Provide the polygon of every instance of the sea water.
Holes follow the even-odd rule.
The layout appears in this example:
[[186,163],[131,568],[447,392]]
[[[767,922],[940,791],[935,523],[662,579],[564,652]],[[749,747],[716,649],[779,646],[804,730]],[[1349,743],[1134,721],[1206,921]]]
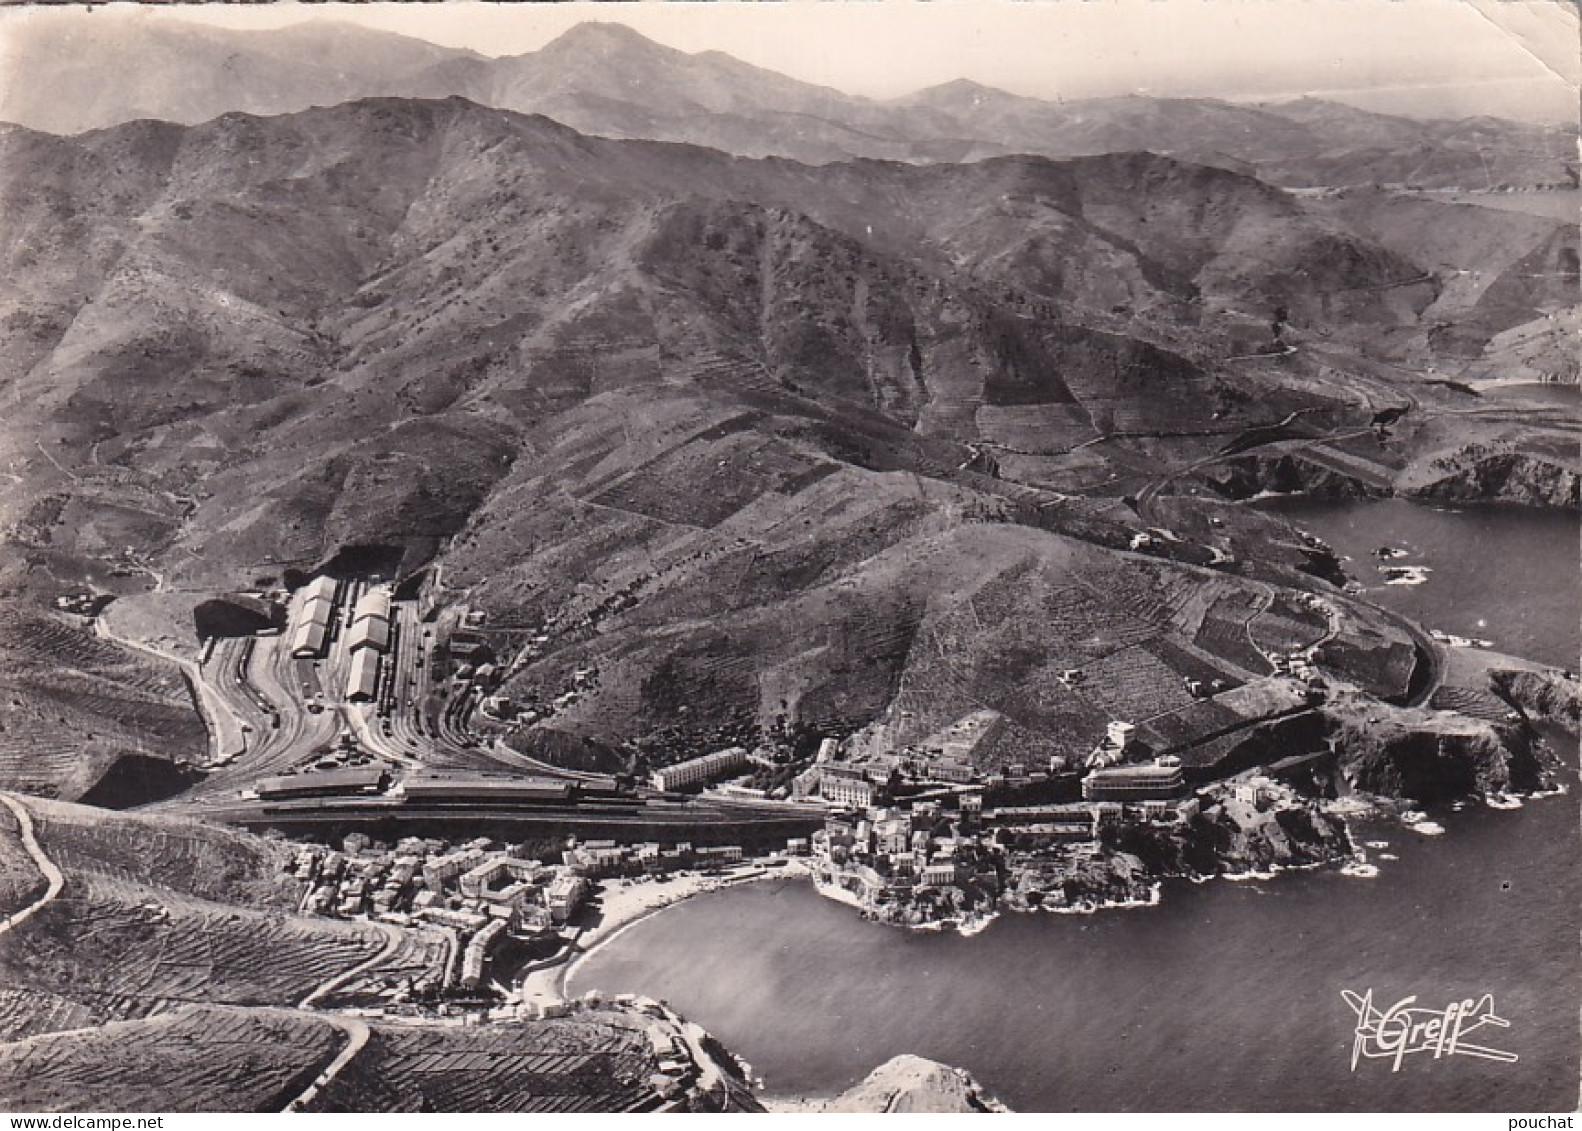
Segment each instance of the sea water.
[[[1574,748],[1566,794],[1502,812],[1477,804],[1428,814],[1445,835],[1427,836],[1395,821],[1354,820],[1371,867],[1298,872],[1244,884],[1167,882],[1159,906],[1081,916],[1007,914],[976,936],[907,932],[870,923],[797,881],[751,885],[689,901],[636,926],[580,967],[571,990],[633,991],[666,999],[754,1065],[770,1096],[827,1095],[845,1088],[891,1056],[912,1052],[966,1068],[1018,1110],[1569,1110],[1577,1104],[1582,990],[1582,854]],[[1389,501],[1295,506],[1284,512],[1352,558],[1371,598],[1449,632],[1490,639],[1497,648],[1553,663],[1574,663],[1578,648],[1576,517],[1514,510],[1432,509]],[[1422,1053],[1353,1063],[1358,1017],[1342,991],[1367,995],[1381,1011],[1411,996],[1414,1008],[1439,1009],[1487,994],[1507,1029],[1485,1024],[1472,1042],[1516,1059]],[[1404,548],[1433,572],[1421,587],[1386,587],[1371,574],[1373,548]]]

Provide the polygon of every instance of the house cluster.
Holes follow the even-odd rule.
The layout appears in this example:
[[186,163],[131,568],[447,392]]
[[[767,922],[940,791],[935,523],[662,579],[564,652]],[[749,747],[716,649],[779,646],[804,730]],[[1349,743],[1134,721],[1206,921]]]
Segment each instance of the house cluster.
[[345,838],[341,851],[306,845],[287,868],[304,886],[302,909],[311,913],[342,918],[365,917],[400,926],[432,926],[447,932],[453,940],[453,962],[445,977],[445,988],[476,989],[483,981],[489,961],[508,940],[529,943],[554,935],[567,923],[590,893],[590,880],[574,868],[527,858],[520,846],[500,846],[484,837],[453,849],[446,842],[406,837],[392,849],[374,847],[365,835],[354,833]]
[[[634,844],[620,844],[612,840],[588,840],[567,848],[563,854],[563,864],[588,877],[659,875],[686,869],[708,870],[743,863],[745,853],[740,845],[705,846],[682,842],[671,845],[649,842]],[[788,842],[788,851],[793,850],[794,842]]]
[[[593,882],[602,877],[657,875],[684,869],[714,869],[740,864],[745,856],[741,845],[619,844],[612,840],[572,841],[555,864],[529,856],[525,847],[480,838],[455,847],[443,841],[411,837],[399,841],[393,849],[374,845],[363,833],[346,836],[339,851],[313,845],[303,847],[285,868],[303,884],[302,909],[310,913],[339,918],[369,918],[403,927],[431,926],[450,933],[456,958],[444,987],[471,990],[482,984],[491,959],[508,942],[531,944],[556,939],[593,892]],[[788,841],[787,853],[804,854],[810,850],[807,840]]]
[[649,1077],[649,1085],[667,1101],[678,1100],[695,1081],[698,1074],[693,1058],[685,1040],[673,1024],[649,1024],[646,1035],[655,1058],[657,1071]]
[[1284,654],[1272,653],[1266,657],[1275,674],[1297,682],[1309,695],[1310,699],[1321,701],[1327,689],[1327,684],[1321,673],[1314,666],[1308,651],[1296,650]]
[[966,813],[955,819],[930,803],[904,810],[890,807],[832,812],[811,840],[815,865],[823,878],[857,897],[865,907],[907,900],[920,889],[962,888],[971,885],[993,898],[1000,889],[998,853],[991,836]]
[[814,869],[826,886],[839,888],[866,908],[888,916],[887,906],[941,905],[926,893],[949,892],[946,915],[994,901],[1014,863],[1004,845],[1040,844],[1080,855],[1098,851],[1107,828],[1132,823],[1182,824],[1200,811],[1178,757],[1153,757],[1134,739],[1135,727],[1115,720],[1079,769],[1052,760],[1048,772],[1013,763],[988,772],[975,769],[1001,720],[992,712],[976,712],[915,746],[889,752],[864,742],[826,743],[813,765],[795,781],[798,796],[819,796],[830,809],[823,829],[813,837]]
[[813,764],[792,781],[792,796],[797,799],[820,798],[832,806],[863,809],[879,803],[891,788],[902,783],[912,786],[929,783],[944,785],[947,793],[954,787],[995,784],[1007,775],[1019,777],[1028,775],[1025,765],[1004,766],[1005,774],[984,774],[977,769],[1003,728],[1004,716],[988,709],[971,712],[918,743],[902,745],[895,743],[889,727],[880,723],[842,743],[830,738],[822,741]]

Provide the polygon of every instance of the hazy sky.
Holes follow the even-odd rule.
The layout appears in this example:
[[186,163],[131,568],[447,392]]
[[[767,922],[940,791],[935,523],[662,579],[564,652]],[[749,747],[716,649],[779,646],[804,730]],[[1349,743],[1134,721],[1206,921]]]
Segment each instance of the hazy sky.
[[887,98],[962,76],[1019,93],[1048,98],[1131,92],[1265,98],[1306,93],[1338,95],[1376,108],[1450,116],[1481,112],[1558,120],[1575,119],[1582,65],[1576,10],[1565,0],[973,0],[746,3],[495,4],[453,0],[439,4],[185,5],[156,9],[151,15],[237,27],[269,27],[321,17],[360,23],[494,55],[531,52],[574,24],[590,19],[624,22],[660,42],[691,52],[717,49],[759,66],[863,95]]

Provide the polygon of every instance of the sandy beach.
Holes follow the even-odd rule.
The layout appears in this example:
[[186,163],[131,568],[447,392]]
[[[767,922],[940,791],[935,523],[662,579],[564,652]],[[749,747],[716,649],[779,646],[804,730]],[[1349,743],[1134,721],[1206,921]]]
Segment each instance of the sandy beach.
[[564,1000],[566,985],[577,967],[599,948],[638,922],[685,899],[724,887],[775,879],[809,879],[813,875],[807,861],[793,858],[778,866],[750,862],[733,871],[711,874],[690,873],[657,879],[611,879],[600,882],[598,898],[601,910],[597,922],[581,928],[566,960],[550,967],[534,971],[523,978],[517,990],[520,1001],[542,1004]]

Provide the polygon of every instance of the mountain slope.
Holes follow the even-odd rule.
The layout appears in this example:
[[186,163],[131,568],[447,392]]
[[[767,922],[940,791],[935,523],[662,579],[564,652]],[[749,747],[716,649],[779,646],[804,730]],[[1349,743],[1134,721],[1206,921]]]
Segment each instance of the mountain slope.
[[[1237,446],[1359,435],[1402,393],[1362,352],[1424,340],[1438,277],[1330,213],[1245,175],[1144,153],[919,167],[866,161],[822,166],[742,159],[695,147],[589,138],[556,123],[463,102],[380,99],[265,120],[232,113],[188,129],[139,123],[64,140],[15,129],[0,137],[0,203],[20,224],[3,253],[11,278],[2,348],[24,363],[0,388],[12,480],[0,484],[10,546],[5,582],[28,601],[109,587],[213,595],[313,570],[351,547],[387,547],[405,576],[441,565],[446,595],[554,642],[513,669],[509,691],[541,714],[516,740],[546,750],[572,739],[632,760],[640,742],[770,731],[847,732],[883,719],[923,735],[978,705],[1011,718],[1007,747],[1030,759],[1079,753],[1107,717],[1159,718],[1165,743],[1287,706],[1251,695],[1245,716],[1192,714],[1187,679],[1239,683],[1268,673],[1244,627],[1265,597],[1310,582],[1308,552],[1252,519],[1186,499],[1167,508],[1157,494]],[[1348,604],[1357,649],[1396,657],[1347,669],[1380,694],[1401,696],[1401,631]],[[1051,675],[1081,663],[1108,670],[1127,693],[1049,691]],[[579,667],[602,679],[574,708],[551,707]],[[1383,452],[1345,464],[1386,483],[1404,460]]]

